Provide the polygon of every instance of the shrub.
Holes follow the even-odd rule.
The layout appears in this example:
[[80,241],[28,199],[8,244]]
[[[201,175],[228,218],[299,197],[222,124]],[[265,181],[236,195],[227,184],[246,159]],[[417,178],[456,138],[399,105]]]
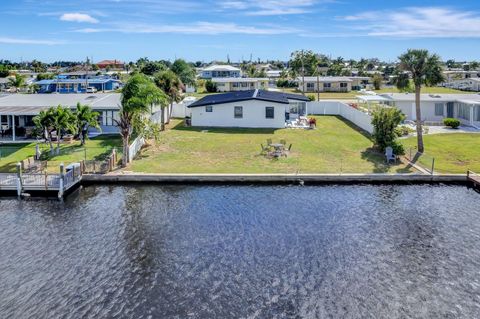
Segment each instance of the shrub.
[[213,93],[217,92],[217,87],[215,83],[210,80],[206,80],[208,81],[205,81],[205,90],[209,93]]
[[404,155],[405,153],[405,152],[404,148],[402,144],[395,141],[395,142],[388,146],[392,147],[394,155]]
[[307,96],[310,102],[311,101],[315,101],[315,96],[310,94],[310,95]]
[[316,118],[312,118],[314,117],[308,119],[309,126],[310,125],[315,125],[315,127],[317,122]]
[[415,130],[406,126],[397,126],[399,127],[395,128],[395,132],[398,137],[410,135],[408,134],[415,132]]
[[443,121],[444,125],[452,128],[453,129],[457,129],[460,125],[460,121],[458,119],[452,118],[445,118]]
[[373,113],[372,124],[374,128],[373,134],[373,138],[376,146],[378,146],[382,151],[388,146],[393,146],[397,137],[396,131],[395,130],[400,123],[404,120],[404,116],[399,109],[395,108],[387,108],[381,107],[376,109]]

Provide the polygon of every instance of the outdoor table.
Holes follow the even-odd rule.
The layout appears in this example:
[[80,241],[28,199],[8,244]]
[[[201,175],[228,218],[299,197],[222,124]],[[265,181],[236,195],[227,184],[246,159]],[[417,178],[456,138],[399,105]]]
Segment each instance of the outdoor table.
[[274,148],[274,156],[277,157],[281,156],[283,153],[283,151],[284,145],[280,143],[274,143],[269,145]]

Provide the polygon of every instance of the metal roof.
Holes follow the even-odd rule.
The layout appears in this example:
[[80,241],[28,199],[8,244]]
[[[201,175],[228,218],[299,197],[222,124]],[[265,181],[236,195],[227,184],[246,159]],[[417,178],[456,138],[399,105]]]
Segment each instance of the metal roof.
[[27,115],[36,115],[40,111],[49,107],[61,105],[66,107],[75,108],[78,103],[91,106],[92,108],[97,110],[104,109],[118,109],[121,102],[121,93],[97,93],[95,94],[9,94],[11,95],[0,96],[0,114]]
[[[480,101],[480,94],[421,94],[421,101],[428,101],[435,102],[433,101],[444,102],[453,102],[461,100],[467,100]],[[408,101],[415,102],[415,93],[385,93],[380,95],[390,100],[395,101]]]
[[92,78],[90,79],[50,79],[46,80],[36,81],[35,84],[42,85],[47,85],[59,83],[61,84],[68,83],[84,83],[88,81],[90,83],[100,83],[98,84],[107,83],[111,81],[114,82],[121,82],[118,80],[109,78],[105,79]]
[[356,98],[363,101],[368,102],[374,102],[387,101],[391,101],[391,100],[382,96],[378,95],[357,95]]
[[261,90],[247,90],[249,91],[228,92],[228,93],[208,95],[197,101],[187,106],[190,107],[197,107],[209,105],[213,105],[229,103],[241,101],[253,100],[257,100],[266,101],[284,104],[288,104],[290,100],[306,101],[305,102],[309,101],[309,99],[302,95],[271,91]]

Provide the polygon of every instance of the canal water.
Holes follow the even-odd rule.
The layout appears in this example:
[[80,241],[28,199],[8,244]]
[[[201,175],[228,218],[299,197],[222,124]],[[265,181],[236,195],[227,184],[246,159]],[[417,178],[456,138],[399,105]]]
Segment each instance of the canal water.
[[84,188],[64,201],[0,199],[0,318],[400,318],[474,318],[480,316],[480,195],[462,186],[355,186],[131,186],[101,186]]

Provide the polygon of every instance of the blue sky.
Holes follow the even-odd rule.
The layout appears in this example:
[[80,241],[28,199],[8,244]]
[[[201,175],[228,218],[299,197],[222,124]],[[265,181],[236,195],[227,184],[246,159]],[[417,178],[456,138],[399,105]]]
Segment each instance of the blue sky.
[[408,48],[425,48],[437,53],[444,59],[471,60],[480,60],[480,0],[446,1],[396,1],[304,0],[207,0],[203,1],[185,0],[82,0],[78,1],[38,0],[2,0],[2,18],[0,22],[0,58],[16,61],[38,59],[49,62],[57,60],[83,60],[87,55],[95,61],[107,59],[135,60],[142,56],[152,59],[172,59],[179,57],[192,61],[210,61],[214,59],[225,59],[229,54],[231,61],[253,58],[287,60],[291,51],[299,49],[309,49],[335,57],[342,56],[346,58],[376,57],[390,62]]

